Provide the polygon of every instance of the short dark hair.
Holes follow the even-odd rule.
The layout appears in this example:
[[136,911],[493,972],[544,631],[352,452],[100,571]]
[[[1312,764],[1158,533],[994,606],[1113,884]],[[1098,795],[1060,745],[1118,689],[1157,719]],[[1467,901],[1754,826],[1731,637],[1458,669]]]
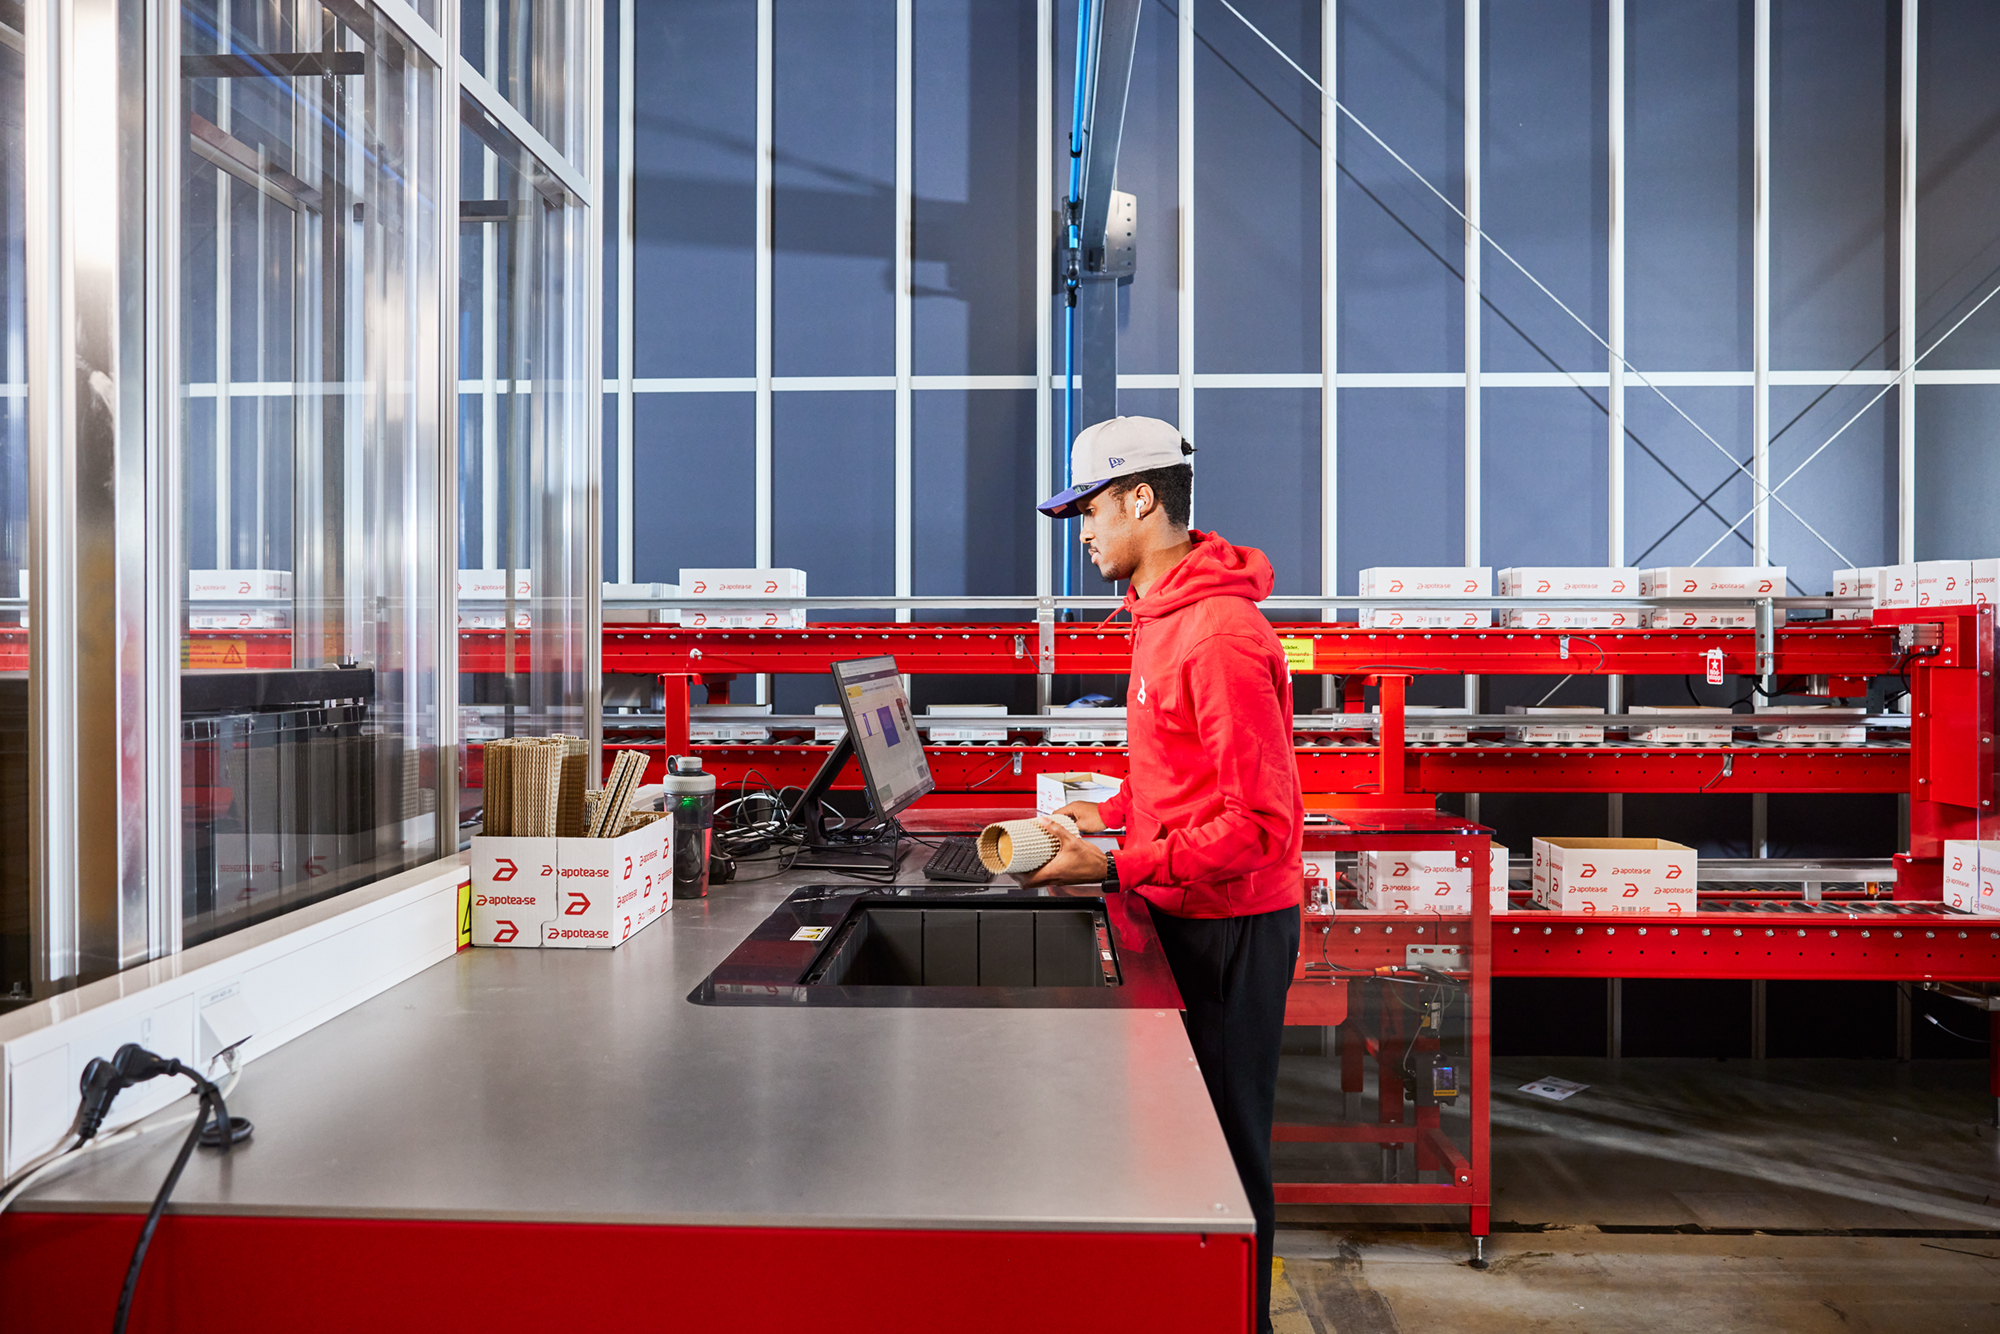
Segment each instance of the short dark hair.
[[1150,486],[1157,500],[1165,508],[1170,524],[1184,529],[1190,524],[1193,477],[1192,466],[1184,463],[1124,475],[1113,479],[1106,490],[1114,496],[1127,494],[1143,483]]

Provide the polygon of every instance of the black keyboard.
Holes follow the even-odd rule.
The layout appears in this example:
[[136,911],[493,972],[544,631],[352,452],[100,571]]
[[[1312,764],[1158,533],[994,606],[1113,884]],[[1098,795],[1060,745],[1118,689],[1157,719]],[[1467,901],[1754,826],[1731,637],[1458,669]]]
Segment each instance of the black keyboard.
[[990,881],[994,873],[985,867],[978,856],[977,839],[970,837],[951,837],[942,841],[936,848],[924,869],[925,879],[984,884]]

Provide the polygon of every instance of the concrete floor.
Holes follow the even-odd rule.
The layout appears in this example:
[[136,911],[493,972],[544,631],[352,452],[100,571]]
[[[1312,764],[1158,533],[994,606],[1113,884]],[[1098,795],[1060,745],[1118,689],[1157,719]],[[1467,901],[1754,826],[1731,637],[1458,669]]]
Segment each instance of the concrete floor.
[[[1984,1062],[1738,1061],[1510,1059],[1494,1063],[1494,1232],[1485,1273],[1470,1269],[1462,1210],[1281,1206],[1278,1250],[1286,1265],[1273,1313],[1280,1334],[1370,1334],[1458,1327],[1490,1331],[1882,1331],[2000,1331],[2000,1153]],[[1338,1106],[1335,1063],[1319,1056],[1287,1055],[1281,1081],[1279,1119],[1319,1120],[1314,1107]],[[1558,1075],[1592,1087],[1559,1104],[1515,1091],[1540,1075]],[[1312,1178],[1314,1146],[1280,1146],[1279,1177]]]

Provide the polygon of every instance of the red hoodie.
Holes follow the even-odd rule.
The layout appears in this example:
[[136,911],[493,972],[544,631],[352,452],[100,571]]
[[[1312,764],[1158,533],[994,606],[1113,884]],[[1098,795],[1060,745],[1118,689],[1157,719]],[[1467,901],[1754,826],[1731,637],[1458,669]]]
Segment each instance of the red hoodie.
[[1254,605],[1273,589],[1274,571],[1262,551],[1232,545],[1212,533],[1189,530],[1195,548],[1140,598],[1128,592],[1124,606],[1133,615],[1131,674],[1127,697],[1130,776],[1119,794],[1100,807],[1107,826],[1127,828],[1117,859],[1118,882],[1173,915],[1196,918],[1250,916],[1302,903],[1303,801],[1293,739],[1293,701],[1289,669],[1276,634]]

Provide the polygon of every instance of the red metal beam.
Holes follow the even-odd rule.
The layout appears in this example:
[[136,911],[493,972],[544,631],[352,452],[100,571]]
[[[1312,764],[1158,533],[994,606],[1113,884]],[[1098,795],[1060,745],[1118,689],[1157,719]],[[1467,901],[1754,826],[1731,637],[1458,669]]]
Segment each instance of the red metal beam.
[[[1692,749],[1620,746],[1552,747],[1411,747],[1404,751],[1402,792],[1416,794],[1420,805],[1431,794],[1458,792],[1900,792],[1909,790],[1909,751],[1895,747],[1741,747]],[[1128,771],[1124,747],[946,745],[927,748],[927,757],[941,792],[975,791],[995,797],[1032,795],[1037,774],[1088,769],[1121,777]],[[724,787],[755,771],[779,785],[803,785],[815,774],[830,746],[796,744],[700,745],[696,749]],[[1303,786],[1308,793],[1378,793],[1380,759],[1375,746],[1307,745],[1297,751]],[[655,754],[648,781],[657,781],[666,750],[659,742],[619,743],[613,718],[606,749],[637,749]],[[851,768],[835,787],[859,789],[858,773]]]
[[[910,673],[1033,674],[1037,671],[1036,630],[1032,623],[867,623],[821,624],[801,630],[726,630],[612,625],[604,630],[604,670],[641,673],[825,672],[834,661],[889,653]],[[1324,622],[1277,624],[1280,636],[1314,643],[1313,674],[1693,674],[1704,670],[1706,652],[1721,648],[1728,674],[1745,675],[1756,672],[1753,631],[1611,631],[1567,634],[1508,630],[1403,632],[1332,629]],[[1777,633],[1778,674],[1865,678],[1896,670],[1894,629],[1844,622],[1839,627],[1793,626]],[[1072,622],[1055,626],[1056,670],[1060,673],[1121,673],[1129,668],[1129,625]]]

